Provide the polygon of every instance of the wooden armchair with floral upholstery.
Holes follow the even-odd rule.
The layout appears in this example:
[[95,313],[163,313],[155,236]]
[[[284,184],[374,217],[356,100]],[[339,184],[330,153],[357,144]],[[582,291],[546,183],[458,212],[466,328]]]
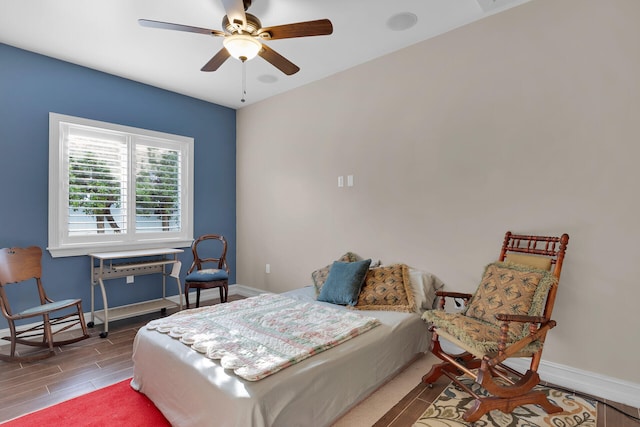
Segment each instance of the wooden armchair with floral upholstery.
[[[431,384],[444,374],[474,398],[474,403],[465,413],[463,417],[467,422],[474,422],[494,408],[510,414],[518,405],[539,404],[548,414],[563,410],[547,399],[545,393],[534,388],[540,381],[538,370],[547,332],[557,325],[551,317],[569,236],[565,234],[559,237],[517,235],[507,232],[502,247],[499,260],[486,267],[482,281],[474,294],[438,291],[437,295],[440,299],[439,309],[425,312],[422,318],[431,324],[432,338],[431,351],[444,362],[436,365],[421,379],[424,383]],[[529,358],[529,367],[526,372],[522,373],[504,363],[508,358]],[[457,378],[462,375],[470,377],[488,392],[488,396],[478,395]],[[459,312],[448,312],[444,310],[446,297],[463,299],[466,306]],[[440,341],[441,337],[454,344],[462,350],[456,354],[443,350]]]

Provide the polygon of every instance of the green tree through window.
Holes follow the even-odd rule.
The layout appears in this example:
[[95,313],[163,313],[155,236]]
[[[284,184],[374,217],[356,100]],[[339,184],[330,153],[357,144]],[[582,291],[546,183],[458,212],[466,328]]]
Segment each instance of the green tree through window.
[[162,231],[168,231],[175,227],[175,222],[179,217],[180,188],[178,179],[180,174],[179,165],[179,155],[177,151],[144,146],[138,146],[137,150],[136,195],[136,207],[137,227],[138,231],[155,230],[154,220],[160,222]]
[[121,230],[115,219],[111,209],[120,206],[121,194],[120,177],[104,162],[97,159],[91,155],[80,157],[70,156],[69,163],[69,207],[86,215],[95,218],[97,233],[105,233],[105,221],[115,233],[119,233]]

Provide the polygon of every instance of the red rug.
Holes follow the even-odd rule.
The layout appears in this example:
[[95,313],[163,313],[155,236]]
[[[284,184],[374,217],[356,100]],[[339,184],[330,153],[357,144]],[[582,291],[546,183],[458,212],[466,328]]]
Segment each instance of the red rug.
[[1,424],[4,427],[49,426],[114,426],[143,427],[150,426],[157,427],[166,426],[171,427],[169,423],[155,406],[145,395],[134,390],[129,386],[130,378],[121,382],[72,399]]

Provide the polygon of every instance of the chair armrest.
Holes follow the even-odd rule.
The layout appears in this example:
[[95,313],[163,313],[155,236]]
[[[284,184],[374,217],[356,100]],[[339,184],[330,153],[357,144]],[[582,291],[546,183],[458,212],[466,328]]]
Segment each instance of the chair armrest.
[[[500,328],[500,337],[498,341],[498,356],[493,362],[500,363],[523,348],[534,340],[542,338],[543,342],[547,331],[556,326],[556,321],[540,316],[517,315],[503,314],[496,314],[495,318],[503,322]],[[529,323],[529,334],[515,342],[508,344],[509,321]]]
[[544,323],[549,320],[542,316],[515,315],[513,314],[495,314],[495,318],[500,321],[507,322],[533,323]]
[[436,296],[438,296],[456,298],[470,299],[472,296],[472,294],[466,293],[453,292],[445,291],[436,291]]
[[466,293],[455,292],[443,291],[436,291],[436,297],[441,297],[438,306],[439,310],[444,310],[445,306],[445,302],[447,297],[452,298],[457,298],[464,299],[466,304],[472,296],[472,294]]

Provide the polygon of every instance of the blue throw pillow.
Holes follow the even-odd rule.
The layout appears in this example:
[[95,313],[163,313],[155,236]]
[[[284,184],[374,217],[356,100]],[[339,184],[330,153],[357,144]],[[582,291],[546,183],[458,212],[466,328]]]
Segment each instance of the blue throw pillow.
[[342,305],[356,305],[360,291],[364,281],[371,262],[371,258],[366,260],[351,262],[344,262],[336,261],[332,264],[331,269],[318,297],[319,301]]

